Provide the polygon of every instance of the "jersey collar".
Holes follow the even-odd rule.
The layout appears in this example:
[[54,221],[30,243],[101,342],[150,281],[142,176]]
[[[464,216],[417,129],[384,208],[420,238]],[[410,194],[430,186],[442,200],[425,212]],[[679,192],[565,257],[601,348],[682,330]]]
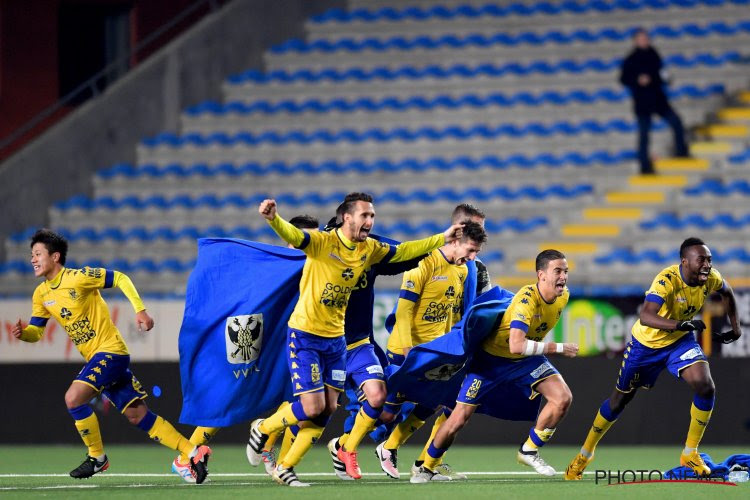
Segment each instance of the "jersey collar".
[[339,227],[335,230],[337,236],[340,240],[349,250],[353,250],[356,248],[356,244],[348,239],[341,231]]
[[61,283],[64,272],[66,268],[62,267],[59,273],[51,280],[46,280],[46,282],[51,289],[55,289],[59,287]]
[[539,289],[538,286],[538,281],[535,286],[536,289],[539,296],[543,302],[549,305],[556,303],[557,297],[551,301],[553,302],[548,302],[544,299],[543,295]]

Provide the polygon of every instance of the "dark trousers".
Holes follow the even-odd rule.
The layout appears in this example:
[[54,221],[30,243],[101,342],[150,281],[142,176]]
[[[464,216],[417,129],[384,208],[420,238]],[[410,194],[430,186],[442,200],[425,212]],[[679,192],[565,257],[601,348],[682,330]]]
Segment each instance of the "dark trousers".
[[[649,157],[649,134],[652,122],[651,115],[654,113],[637,114],[639,131],[638,150],[638,157],[642,174],[650,174],[654,173],[654,169]],[[688,157],[688,149],[684,136],[684,129],[680,118],[668,104],[666,107],[653,112],[662,117],[669,125],[672,129],[674,137],[675,153],[676,157]]]

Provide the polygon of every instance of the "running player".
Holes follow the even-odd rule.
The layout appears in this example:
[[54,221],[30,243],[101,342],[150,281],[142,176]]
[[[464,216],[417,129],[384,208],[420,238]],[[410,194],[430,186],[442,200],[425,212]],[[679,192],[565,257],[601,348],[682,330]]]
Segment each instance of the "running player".
[[566,480],[580,480],[587,465],[592,461],[597,444],[617,419],[626,406],[634,397],[639,387],[652,388],[660,372],[666,368],[672,375],[685,381],[695,393],[690,411],[690,422],[686,442],[680,458],[681,465],[691,468],[698,476],[708,476],[711,472],[697,450],[714,407],[715,387],[710,372],[708,362],[693,334],[707,328],[703,321],[694,319],[709,295],[716,292],[720,295],[733,328],[729,340],[736,340],[741,334],[733,290],[716,269],[712,268],[712,255],[705,243],[697,238],[688,238],[680,245],[680,263],[666,268],[656,276],[647,292],[638,320],[631,329],[633,337],[626,348],[622,365],[612,394],[601,406],[580,452],[570,463],[564,475]]
[[[195,478],[190,467],[188,457],[185,455],[181,454],[176,457],[171,466],[172,472],[178,475],[186,482],[191,483],[195,483]],[[269,438],[262,453],[262,461],[267,474],[271,475],[276,465],[275,455],[273,449],[275,443],[280,433],[273,433]],[[195,446],[205,445],[219,432],[220,428],[216,427],[209,427],[197,426],[189,439]],[[296,227],[300,229],[315,230],[319,229],[319,222],[317,218],[304,214],[291,218],[289,222]],[[288,405],[288,401],[281,404]]]
[[249,444],[253,452],[247,457],[255,464],[260,463],[262,451],[269,434],[303,421],[308,421],[309,428],[301,428],[289,451],[274,470],[274,479],[281,484],[292,486],[309,486],[298,479],[293,469],[321,434],[330,416],[336,409],[339,394],[343,389],[346,376],[346,345],[344,335],[344,316],[352,289],[366,269],[379,262],[400,262],[420,256],[461,237],[462,225],[453,225],[444,233],[422,240],[402,243],[395,246],[369,238],[375,215],[371,196],[363,193],[351,193],[345,198],[342,228],[329,232],[308,232],[297,229],[278,215],[275,200],[265,200],[260,204],[259,211],[281,238],[305,252],[307,256],[300,284],[300,296],[289,322],[288,340],[289,364],[294,392],[300,399],[265,419],[258,419],[252,423]]
[[558,321],[569,298],[567,286],[568,266],[564,254],[555,250],[545,250],[536,257],[537,282],[521,288],[504,314],[498,329],[482,343],[482,348],[474,357],[457,399],[457,404],[446,422],[429,445],[426,459],[418,473],[411,477],[411,483],[425,483],[433,480],[440,457],[448,450],[458,432],[467,422],[479,406],[492,397],[493,388],[515,384],[529,400],[542,394],[547,402],[517,454],[518,463],[529,465],[542,475],[551,476],[556,472],[539,455],[538,450],[552,437],[557,425],[566,414],[572,401],[570,390],[557,370],[549,362],[543,354],[560,353],[569,357],[577,356],[578,348],[577,344],[549,343],[541,342]]
[[[468,220],[464,226],[464,233],[461,239],[434,251],[420,263],[419,267],[404,274],[396,315],[396,322],[388,342],[387,358],[391,364],[402,365],[411,347],[431,341],[447,333],[461,318],[463,304],[464,286],[468,271],[466,263],[474,259],[486,240],[486,233],[480,224]],[[397,480],[400,476],[397,466],[397,451],[436,409],[417,404],[411,414],[395,427],[388,439],[377,446],[376,451],[385,474]],[[404,401],[399,394],[389,393],[384,411],[381,415],[381,421],[388,423],[394,420]]]
[[71,477],[81,479],[109,469],[109,462],[104,450],[98,419],[88,403],[100,393],[105,395],[125,416],[131,423],[147,433],[150,438],[187,456],[196,483],[202,483],[208,475],[207,464],[211,451],[207,446],[195,446],[163,418],[150,411],[143,400],[148,396],[129,368],[130,358],[126,344],[110,317],[108,309],[98,290],[117,286],[128,299],[134,308],[138,330],[152,330],[154,324],[129,277],[117,271],[99,268],[65,269],[68,244],[63,237],[47,229],[41,229],[31,237],[31,262],[35,276],[46,279],[34,290],[32,316],[28,326],[24,327],[19,319],[10,332],[17,338],[26,342],[36,342],[40,340],[50,317],[54,317],[63,328],[87,362],[65,394],[65,403],[79,433],[88,450],[86,458],[82,464],[70,472]]

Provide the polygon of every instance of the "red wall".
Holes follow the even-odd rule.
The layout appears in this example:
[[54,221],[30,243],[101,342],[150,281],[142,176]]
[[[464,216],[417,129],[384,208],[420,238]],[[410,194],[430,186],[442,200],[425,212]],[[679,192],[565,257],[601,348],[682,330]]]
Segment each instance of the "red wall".
[[[105,4],[132,5],[130,20],[131,28],[131,48],[173,18],[197,0],[171,0],[167,1],[145,0],[0,0],[0,141],[59,99],[58,70],[58,11],[61,3],[99,5]],[[208,12],[207,4],[130,60],[132,64],[141,61],[151,54]],[[0,161],[51,124],[69,109],[63,109],[52,118],[36,129],[12,149],[0,151]],[[216,4],[225,4],[229,0],[220,0]]]

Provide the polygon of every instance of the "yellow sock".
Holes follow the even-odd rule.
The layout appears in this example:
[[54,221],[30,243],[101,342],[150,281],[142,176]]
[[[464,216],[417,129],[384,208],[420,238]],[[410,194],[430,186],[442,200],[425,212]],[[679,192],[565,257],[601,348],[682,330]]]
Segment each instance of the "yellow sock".
[[[433,441],[440,427],[448,418],[442,410],[439,416],[438,416],[433,425],[430,436],[422,450],[417,460],[421,462],[426,462],[428,456],[427,451],[431,442]],[[442,457],[440,457],[436,459],[435,466],[442,464]]]
[[281,463],[283,459],[288,453],[296,438],[291,429],[287,428],[284,432],[283,438],[279,453],[277,459],[277,463]]
[[[420,458],[420,460],[423,460],[423,466],[432,471],[434,471],[441,465],[442,461],[442,456],[437,458],[430,456],[425,450],[424,454],[424,458]],[[429,446],[432,442],[432,438],[427,442],[426,448],[429,448]]]
[[377,420],[365,414],[363,410],[360,409],[355,419],[354,425],[345,441],[339,441],[340,445],[345,447],[345,451],[350,452],[356,451],[359,445],[366,435],[374,429]]
[[307,426],[300,429],[290,448],[283,458],[280,463],[283,467],[288,468],[296,466],[319,438],[322,435],[324,428],[311,423]]
[[180,451],[181,455],[188,456],[196,446],[181,434],[167,421],[160,416],[156,416],[156,419],[152,427],[148,432],[148,436],[153,440],[169,448]]
[[[194,446],[200,446],[208,443],[218,432],[220,428],[205,427],[198,426],[195,429],[189,440]],[[185,464],[189,461],[188,455],[181,452],[178,460],[180,463]]]
[[279,436],[283,434],[284,430],[283,429],[281,430],[272,432],[269,436],[263,448],[263,451],[271,451],[273,448]]
[[691,419],[687,437],[685,447],[694,449],[697,448],[702,438],[712,413],[712,410],[700,410],[693,403],[690,411]]
[[81,420],[75,420],[75,425],[84,443],[88,449],[88,455],[94,457],[99,457],[104,455],[104,451],[99,424],[95,412]]
[[540,430],[535,428],[530,431],[530,435],[524,443],[523,442],[522,449],[524,451],[537,451],[540,446],[544,446],[538,444],[532,439],[531,434],[533,431],[535,439],[536,438],[544,443],[548,442],[556,430],[547,428]]
[[390,450],[397,449],[407,441],[413,434],[415,432],[424,425],[425,421],[418,418],[413,414],[410,414],[404,421],[397,425],[384,445],[385,448]]
[[604,418],[601,414],[601,412],[597,412],[595,419],[581,450],[584,455],[588,454],[587,458],[593,456],[596,447],[598,443],[609,429],[613,425],[615,421],[610,421]]
[[289,404],[280,406],[278,410],[272,415],[264,420],[259,427],[262,433],[270,435],[274,432],[279,431],[291,425],[297,424],[299,421],[292,410],[292,406]]
[[338,441],[339,445],[343,447],[347,442],[349,438],[350,434],[348,433],[343,433],[338,439]]

